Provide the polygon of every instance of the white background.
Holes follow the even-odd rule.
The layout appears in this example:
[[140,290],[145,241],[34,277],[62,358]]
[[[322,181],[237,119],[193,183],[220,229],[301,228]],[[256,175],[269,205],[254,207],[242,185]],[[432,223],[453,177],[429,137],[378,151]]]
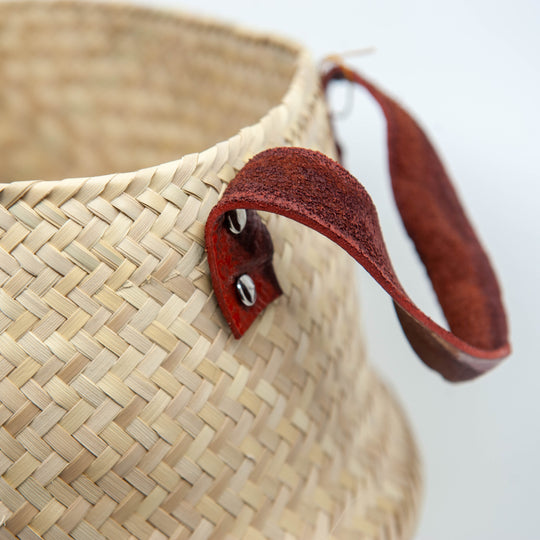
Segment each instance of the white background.
[[[417,534],[417,540],[496,539],[530,540],[540,538],[540,319],[535,310],[540,298],[539,172],[540,4],[537,0],[406,0],[328,0],[324,2],[232,0],[162,0],[160,5],[181,7],[291,37],[305,44],[317,59],[329,53],[374,46],[377,52],[351,60],[359,70],[392,93],[420,120],[440,150],[462,198],[492,258],[502,282],[512,330],[513,355],[504,365],[473,383],[452,386],[423,366],[411,351],[403,337],[388,298],[364,274],[361,281],[363,310],[370,358],[397,391],[409,415],[424,457],[426,485],[424,509]],[[440,319],[430,286],[396,215],[387,176],[384,124],[380,112],[361,91],[355,91],[354,111],[338,128],[346,153],[346,166],[364,183],[377,204],[387,243],[398,273],[408,292],[429,314]],[[346,96],[340,92],[334,106],[340,108]]]

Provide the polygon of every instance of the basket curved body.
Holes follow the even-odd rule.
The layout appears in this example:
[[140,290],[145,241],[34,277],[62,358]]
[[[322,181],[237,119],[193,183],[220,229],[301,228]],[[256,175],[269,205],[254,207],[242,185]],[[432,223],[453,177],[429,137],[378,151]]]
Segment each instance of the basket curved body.
[[355,269],[346,255],[315,232],[275,215],[267,219],[275,244],[275,267],[285,294],[266,311],[241,340],[234,340],[213,297],[204,248],[204,222],[228,182],[251,156],[269,147],[288,145],[312,147],[332,156],[336,155],[316,69],[303,49],[284,41],[185,16],[137,8],[71,2],[0,4],[0,161],[3,170],[0,197],[0,539],[329,538],[407,538],[414,529],[420,485],[417,451],[400,408],[365,362],[355,295],[350,293]]

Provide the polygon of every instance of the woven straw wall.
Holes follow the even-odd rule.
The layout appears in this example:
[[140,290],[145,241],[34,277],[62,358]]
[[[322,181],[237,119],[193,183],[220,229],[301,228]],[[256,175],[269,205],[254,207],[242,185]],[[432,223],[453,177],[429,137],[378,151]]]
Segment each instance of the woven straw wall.
[[304,50],[277,39],[255,36],[212,23],[139,9],[72,3],[20,3],[0,5],[1,148],[0,227],[0,539],[113,539],[406,538],[414,529],[419,489],[419,471],[415,446],[399,407],[365,362],[355,297],[351,292],[354,269],[349,258],[316,233],[280,217],[267,218],[275,246],[275,266],[285,295],[269,307],[241,340],[233,339],[213,297],[204,248],[204,223],[227,183],[253,154],[273,146],[300,145],[335,154],[316,70]]

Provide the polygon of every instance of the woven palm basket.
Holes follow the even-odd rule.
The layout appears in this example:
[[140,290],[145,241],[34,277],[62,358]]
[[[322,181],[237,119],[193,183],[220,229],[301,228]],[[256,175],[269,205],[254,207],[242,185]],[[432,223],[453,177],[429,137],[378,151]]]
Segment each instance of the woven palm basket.
[[355,297],[350,291],[355,266],[345,253],[318,234],[282,217],[266,217],[275,245],[275,267],[285,294],[267,309],[241,340],[234,339],[214,299],[205,253],[203,225],[224,188],[251,156],[269,147],[291,145],[313,148],[336,156],[317,70],[305,50],[289,42],[186,16],[133,7],[70,2],[0,3],[0,512],[0,539],[131,539],[390,539],[411,537],[416,521],[420,480],[417,452],[400,407],[365,362]]

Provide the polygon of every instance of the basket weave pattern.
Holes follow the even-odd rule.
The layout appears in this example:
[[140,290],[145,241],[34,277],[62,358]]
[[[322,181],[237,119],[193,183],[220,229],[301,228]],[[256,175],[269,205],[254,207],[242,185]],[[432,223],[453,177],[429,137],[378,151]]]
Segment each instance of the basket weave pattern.
[[[417,452],[400,409],[364,360],[355,296],[351,292],[355,268],[347,256],[316,233],[278,216],[266,218],[274,240],[276,271],[285,294],[266,311],[241,340],[234,340],[214,300],[204,250],[204,222],[226,185],[251,156],[272,146],[298,145],[335,153],[316,71],[306,52],[286,42],[180,16],[136,8],[62,2],[51,4],[24,2],[0,5],[0,79],[6,81],[1,91],[0,161],[4,180],[0,191],[0,539],[47,539],[396,538],[409,537],[415,525],[420,482]],[[55,180],[62,177],[134,169],[150,163],[165,163],[132,172]]]

